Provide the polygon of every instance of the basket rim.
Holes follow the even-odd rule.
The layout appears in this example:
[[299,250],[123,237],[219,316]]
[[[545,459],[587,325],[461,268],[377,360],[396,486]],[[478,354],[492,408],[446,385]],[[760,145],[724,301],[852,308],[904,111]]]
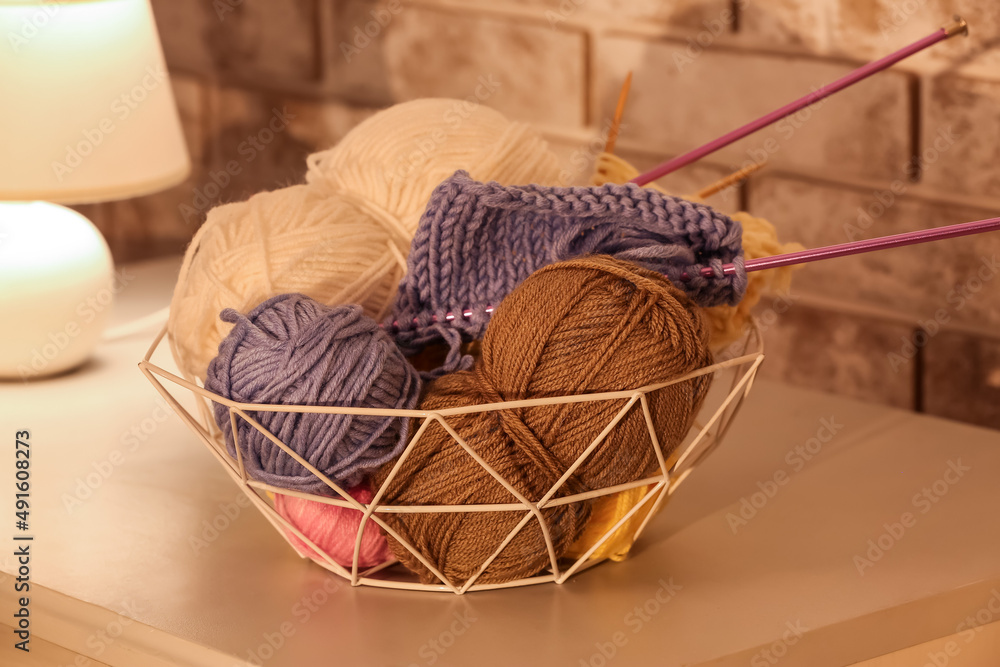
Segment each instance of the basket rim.
[[[758,351],[711,364],[664,382],[608,392],[569,394],[538,398],[496,402],[432,410],[389,408],[364,408],[341,406],[286,404],[272,404],[234,401],[164,369],[151,361],[152,356],[167,333],[165,325],[154,340],[139,365],[141,369],[147,370],[212,401],[240,411],[269,412],[287,412],[421,418],[437,415],[444,417],[474,413],[552,405],[627,399],[633,398],[637,394],[646,394],[699,377],[746,364],[763,357],[762,343],[757,345]],[[760,334],[759,329],[755,327],[750,330],[759,340]]]

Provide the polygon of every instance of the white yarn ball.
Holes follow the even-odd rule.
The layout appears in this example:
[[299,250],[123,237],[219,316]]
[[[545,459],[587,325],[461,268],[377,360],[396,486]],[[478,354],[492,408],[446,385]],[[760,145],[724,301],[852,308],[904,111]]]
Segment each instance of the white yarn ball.
[[360,123],[336,146],[308,157],[307,183],[256,195],[246,201],[213,208],[188,248],[172,300],[168,325],[169,339],[176,363],[188,380],[205,379],[208,365],[233,325],[221,321],[218,314],[228,306],[244,313],[275,294],[300,292],[326,304],[357,303],[371,316],[381,320],[387,313],[405,269],[405,259],[421,215],[433,189],[460,168],[478,180],[494,180],[507,185],[534,183],[556,185],[561,165],[544,140],[528,126],[508,121],[497,111],[458,100],[422,99],[393,106]]
[[420,99],[396,105],[371,117],[360,124],[333,148],[309,156],[307,182],[332,194],[359,197],[370,203],[377,203],[381,210],[372,214],[387,214],[402,224],[402,231],[412,236],[433,189],[459,169],[467,170],[472,178],[483,181],[494,180],[506,185],[537,183],[556,185],[560,170],[559,160],[538,133],[527,125],[510,121],[497,111],[461,100],[441,99]]

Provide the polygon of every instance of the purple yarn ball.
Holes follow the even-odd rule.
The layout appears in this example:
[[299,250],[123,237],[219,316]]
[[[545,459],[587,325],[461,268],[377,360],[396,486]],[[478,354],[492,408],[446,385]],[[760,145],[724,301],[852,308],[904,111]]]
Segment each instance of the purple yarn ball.
[[[226,308],[219,317],[235,326],[220,344],[218,356],[209,364],[206,389],[237,402],[268,404],[411,409],[418,403],[421,387],[420,376],[387,333],[357,305],[329,307],[301,294],[286,294],[267,299],[246,316]],[[340,485],[351,488],[361,482],[364,476],[400,454],[408,439],[409,419],[378,416],[249,411],[249,415],[309,463]],[[240,450],[247,473],[253,478],[280,488],[332,495],[331,488],[237,414],[236,420]],[[225,437],[231,455],[236,455],[228,407],[214,402],[214,416]]]

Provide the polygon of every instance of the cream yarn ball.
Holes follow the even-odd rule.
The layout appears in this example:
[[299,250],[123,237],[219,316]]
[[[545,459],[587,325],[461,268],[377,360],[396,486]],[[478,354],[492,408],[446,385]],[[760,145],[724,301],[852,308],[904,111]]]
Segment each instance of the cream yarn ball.
[[188,381],[205,380],[208,365],[232,325],[219,319],[220,312],[229,306],[244,314],[271,296],[298,291],[326,304],[359,303],[368,315],[380,320],[387,314],[403,274],[412,237],[433,188],[461,168],[480,181],[494,180],[506,185],[533,183],[557,184],[561,164],[546,143],[531,127],[510,121],[495,110],[461,100],[423,99],[395,105],[368,118],[348,133],[338,145],[309,157],[306,184],[258,194],[245,201],[214,207],[187,249],[171,304],[167,328],[174,359]]

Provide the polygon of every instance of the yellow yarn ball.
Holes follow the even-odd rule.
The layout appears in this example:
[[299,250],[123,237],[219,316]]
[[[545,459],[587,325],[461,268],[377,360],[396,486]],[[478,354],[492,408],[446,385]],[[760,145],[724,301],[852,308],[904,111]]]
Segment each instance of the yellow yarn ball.
[[[565,555],[571,558],[580,558],[652,490],[655,484],[623,491],[598,498],[593,503],[591,517],[584,530]],[[614,561],[621,561],[626,558],[635,540],[636,534],[642,523],[652,510],[658,498],[655,494],[631,517],[627,520],[604,542],[598,547],[589,558],[593,560],[609,558]]]
[[358,303],[371,317],[382,318],[390,308],[419,219],[434,188],[460,168],[469,171],[474,180],[496,180],[504,184],[557,183],[560,163],[543,139],[527,125],[510,122],[497,111],[458,100],[422,99],[397,105],[372,116],[353,129],[336,147],[309,156],[306,183],[255,195],[248,200],[214,208],[188,248],[171,303],[168,332],[175,360],[187,380],[204,379],[210,362],[232,325],[221,321],[218,314],[228,306],[244,313],[274,295],[299,291],[325,304]]
[[[752,318],[752,310],[765,294],[788,293],[793,272],[801,269],[800,264],[749,273],[747,290],[741,302],[735,306],[719,306],[705,309],[704,312],[710,324],[711,336],[710,347],[714,353],[742,338]],[[755,217],[743,211],[729,216],[740,222],[743,228],[743,248],[746,260],[754,259],[804,250],[803,246],[797,243],[780,243],[773,225],[765,219]]]
[[[802,267],[798,265],[748,273],[748,285],[744,298],[737,306],[721,306],[703,309],[709,321],[711,333],[711,350],[716,352],[738,340],[743,336],[751,318],[751,312],[765,294],[787,292],[790,288],[792,273]],[[743,230],[742,240],[744,253],[747,260],[798,251],[804,248],[796,243],[783,244],[778,240],[775,228],[765,219],[752,216],[744,211],[729,216],[741,223]],[[597,185],[608,183],[624,183],[639,175],[639,171],[626,160],[613,154],[601,153],[596,160],[591,183]],[[665,194],[669,194],[665,190],[655,185],[647,185]],[[702,202],[694,195],[684,197],[690,201]]]
[[[602,152],[596,157],[594,171],[590,181],[592,185],[598,186],[606,183],[621,184],[630,181],[641,173],[633,165],[624,159],[612,153]],[[663,188],[654,183],[643,186],[666,194],[670,194]],[[694,201],[694,198],[689,198]]]
[[[748,285],[744,298],[735,306],[720,306],[703,309],[709,323],[711,335],[710,347],[714,353],[738,340],[743,336],[752,316],[751,312],[765,293],[780,293],[789,291],[792,273],[802,267],[791,266],[748,273]],[[648,487],[629,490],[602,497],[595,501],[590,520],[583,533],[567,554],[571,557],[579,558],[602,537],[644,497]],[[774,226],[765,219],[752,216],[744,211],[730,216],[743,226],[742,242],[746,260],[798,251],[804,248],[798,243],[780,244]],[[592,554],[591,559],[609,558],[620,561],[626,557],[634,541],[636,531],[653,506],[655,499],[650,499],[646,505],[638,511]],[[639,175],[639,171],[626,160],[613,154],[601,153],[596,160],[591,183],[597,185],[608,183],[624,183]],[[648,185],[665,194],[670,194],[658,186]],[[701,202],[696,196],[686,196],[690,201]]]

